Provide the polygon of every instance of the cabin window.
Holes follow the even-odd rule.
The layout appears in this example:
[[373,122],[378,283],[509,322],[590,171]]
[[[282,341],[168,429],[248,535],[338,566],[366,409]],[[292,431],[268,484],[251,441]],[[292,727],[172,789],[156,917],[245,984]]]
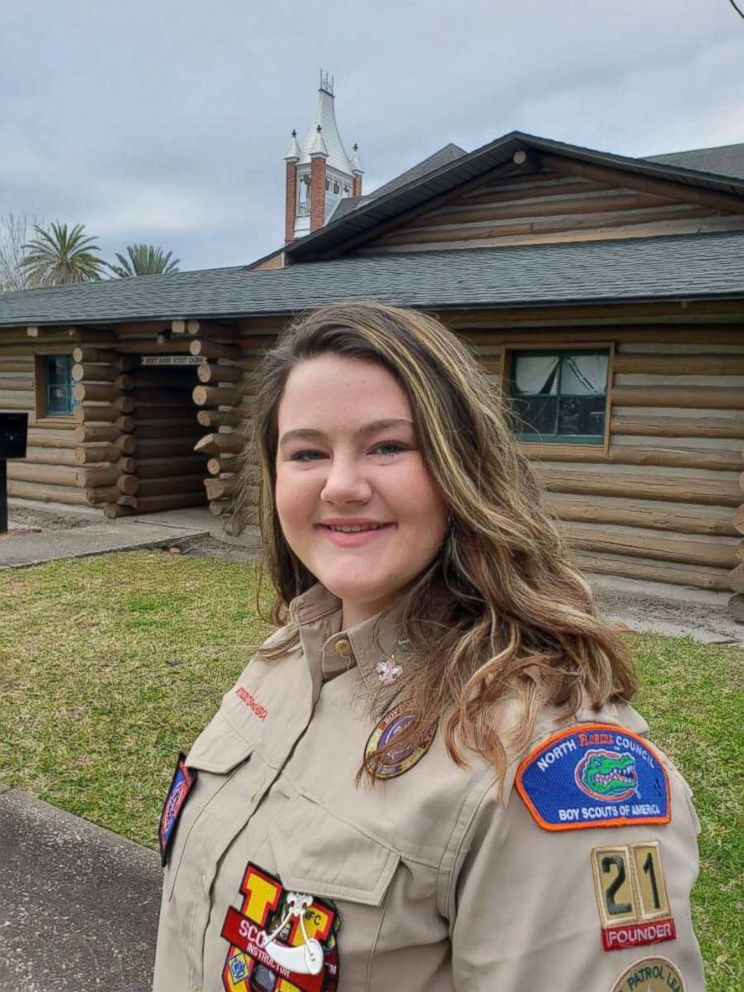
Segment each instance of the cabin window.
[[56,355],[52,356],[39,356],[36,373],[40,373],[41,387],[39,391],[40,407],[36,415],[43,417],[70,417],[76,404],[73,398],[72,359],[70,355]]
[[513,351],[511,355],[510,396],[515,432],[524,441],[602,445],[605,437],[609,349],[595,350],[545,350]]

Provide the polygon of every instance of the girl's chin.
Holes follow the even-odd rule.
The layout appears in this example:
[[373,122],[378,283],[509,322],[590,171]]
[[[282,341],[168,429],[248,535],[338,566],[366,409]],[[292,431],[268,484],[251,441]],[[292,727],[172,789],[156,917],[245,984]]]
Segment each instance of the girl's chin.
[[379,601],[389,601],[394,598],[396,590],[392,589],[389,582],[371,583],[368,575],[362,580],[356,580],[337,574],[320,573],[319,580],[331,593],[349,605],[377,603]]

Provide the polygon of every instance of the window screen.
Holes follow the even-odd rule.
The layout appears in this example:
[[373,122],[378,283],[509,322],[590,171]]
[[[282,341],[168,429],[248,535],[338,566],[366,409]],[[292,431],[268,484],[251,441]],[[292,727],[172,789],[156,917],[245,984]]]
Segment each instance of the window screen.
[[609,350],[553,351],[512,352],[510,392],[515,431],[522,439],[549,442],[600,444],[604,443]]

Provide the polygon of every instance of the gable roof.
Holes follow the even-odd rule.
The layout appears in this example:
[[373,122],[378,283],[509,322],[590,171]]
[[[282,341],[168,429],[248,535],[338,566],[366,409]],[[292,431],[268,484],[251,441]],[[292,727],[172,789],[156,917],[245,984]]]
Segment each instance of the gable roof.
[[53,324],[87,325],[180,317],[223,319],[268,314],[292,314],[340,300],[369,299],[406,306],[439,310],[468,308],[705,299],[744,299],[744,231],[635,239],[517,246],[494,249],[466,249],[348,257],[272,270],[249,270],[239,267],[184,272],[0,294],[0,327]]
[[728,176],[744,179],[744,143],[691,150],[647,157],[647,161],[660,163],[708,173],[720,176]]
[[621,169],[632,174],[670,180],[694,187],[744,196],[744,178],[718,176],[669,164],[606,153],[514,131],[469,153],[458,157],[423,175],[405,182],[340,216],[335,215],[325,226],[286,247],[285,254],[287,264],[331,257],[352,239],[371,237],[379,225],[423,204],[437,195],[445,193],[506,163],[519,151],[555,154],[591,164]]
[[357,197],[347,197],[341,200],[331,219],[336,220],[362,205],[366,205],[373,200],[386,195],[407,184],[422,178],[432,172],[467,154],[465,150],[453,143],[449,143],[445,146],[388,182],[379,187],[370,193]]

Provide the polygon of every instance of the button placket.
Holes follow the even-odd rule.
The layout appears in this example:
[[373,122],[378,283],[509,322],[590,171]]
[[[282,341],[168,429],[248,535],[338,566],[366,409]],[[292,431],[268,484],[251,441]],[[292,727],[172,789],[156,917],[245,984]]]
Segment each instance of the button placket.
[[[261,759],[254,751],[249,761],[236,769],[220,792],[220,802],[205,810],[200,827],[198,871],[195,877],[199,879],[201,891],[199,895],[194,894],[190,921],[188,946],[198,948],[203,946],[211,912],[211,891],[217,868],[225,853],[253,817],[270,781],[265,768],[256,771]],[[199,970],[203,965],[203,956],[199,956],[191,964],[194,981],[202,982],[203,976]],[[255,783],[249,808],[244,801],[249,785],[245,780],[246,774],[255,774]],[[214,848],[214,839],[217,835],[221,838],[222,843],[218,850]]]

